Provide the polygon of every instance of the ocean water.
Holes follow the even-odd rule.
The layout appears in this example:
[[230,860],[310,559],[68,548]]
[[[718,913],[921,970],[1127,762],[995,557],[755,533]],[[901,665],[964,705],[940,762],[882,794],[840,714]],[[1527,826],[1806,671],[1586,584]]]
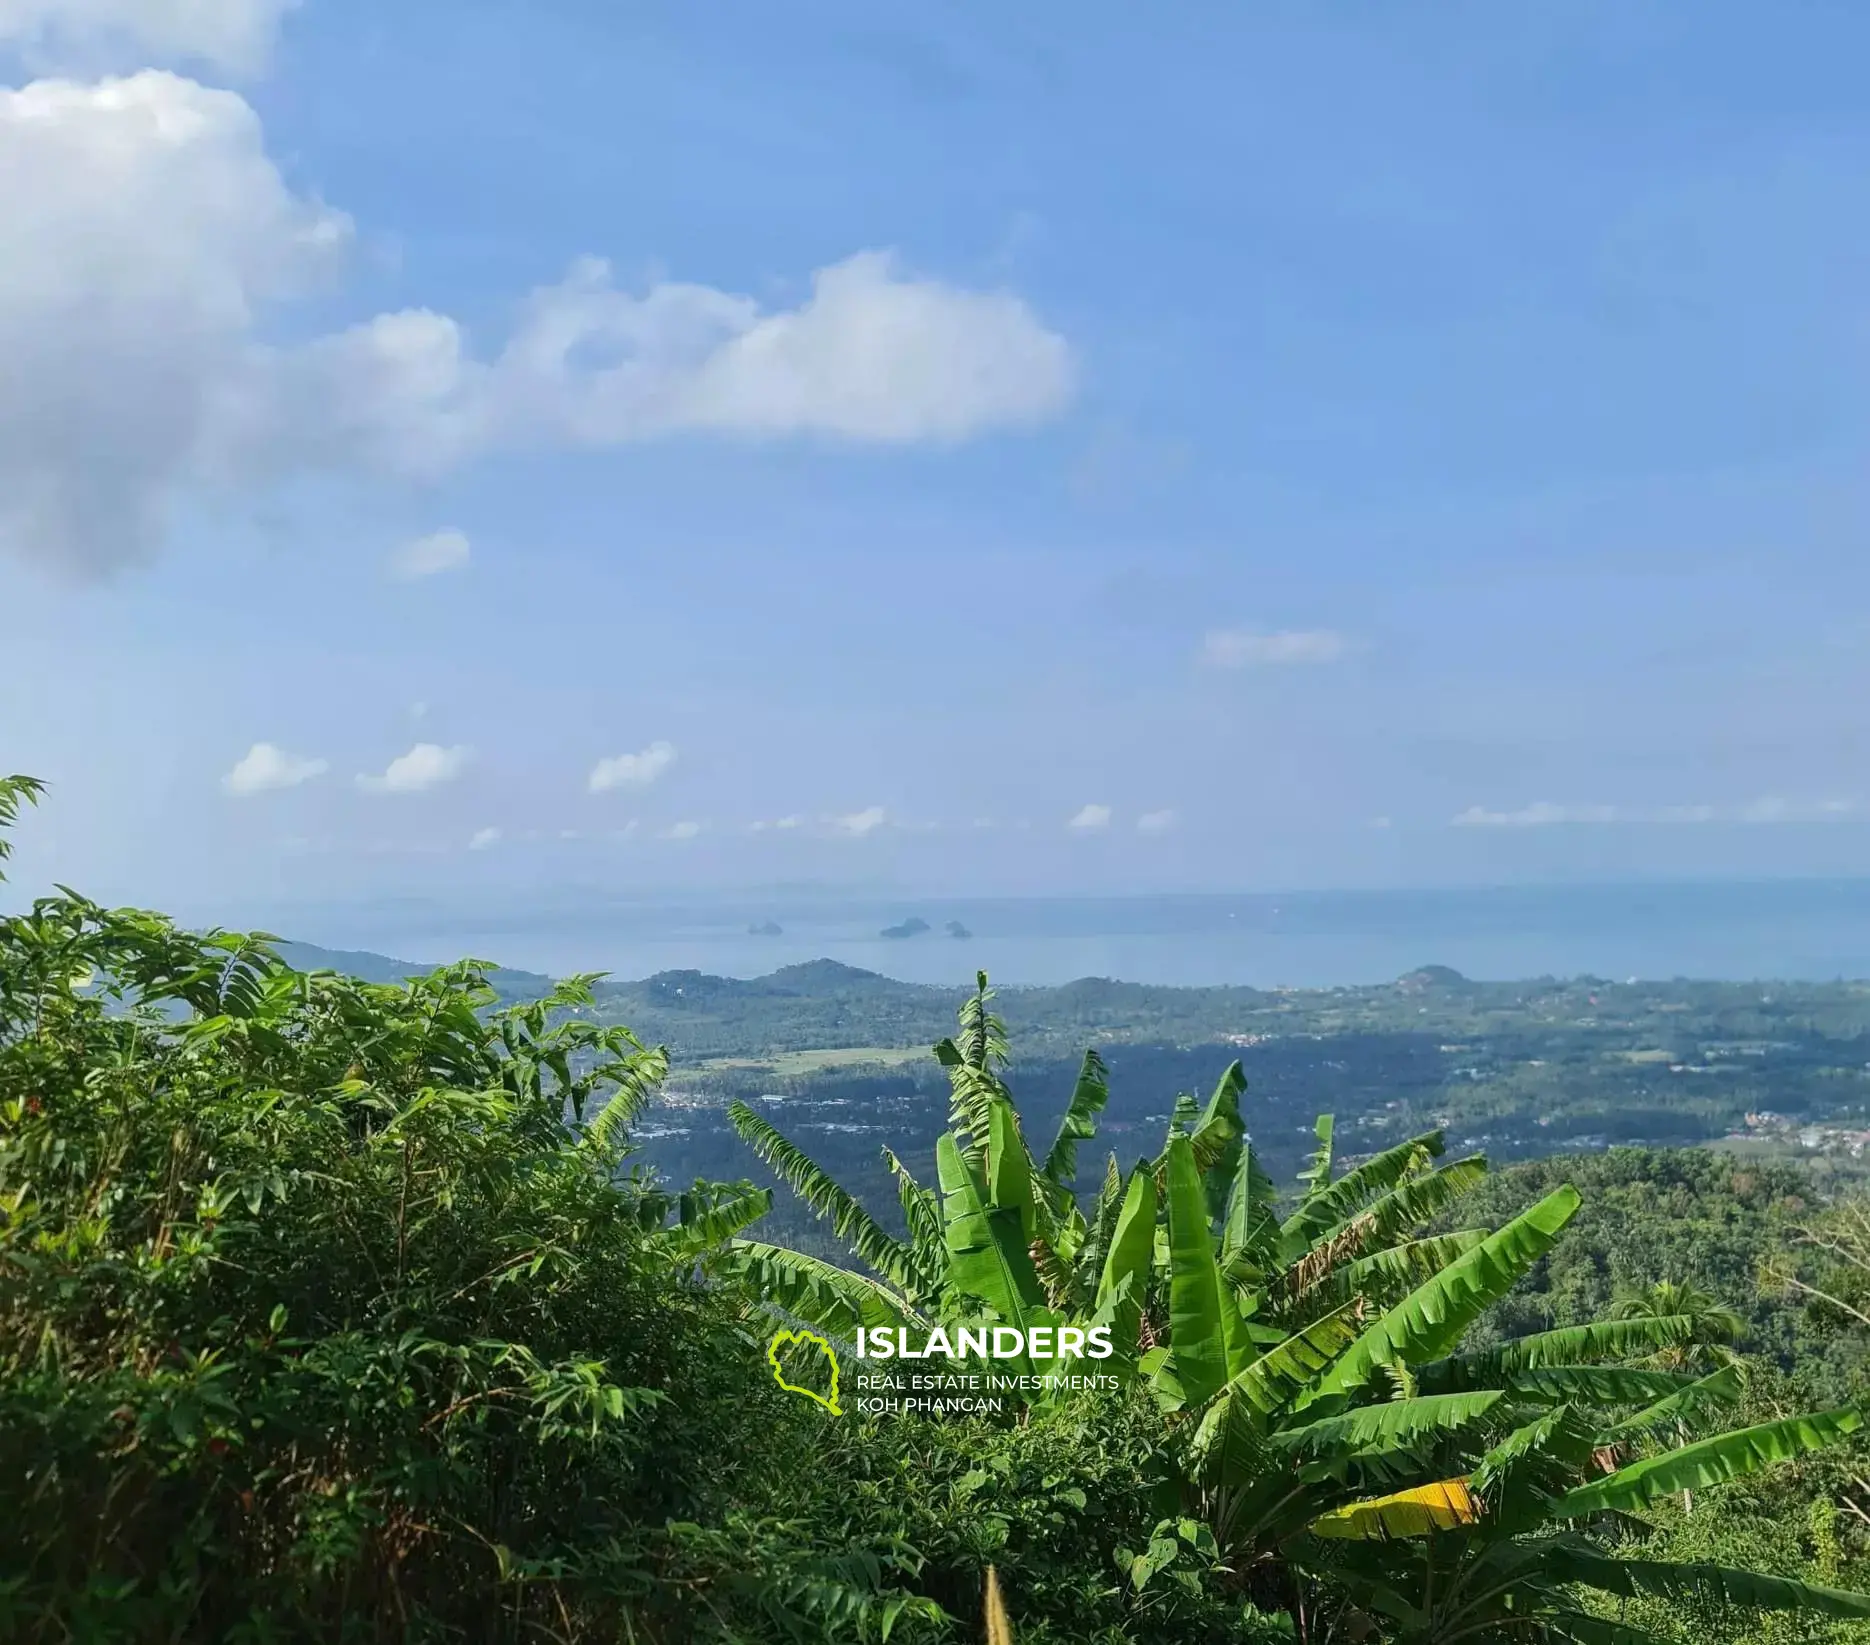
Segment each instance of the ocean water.
[[[1418,891],[958,900],[900,898],[855,900],[759,895],[682,902],[558,895],[530,905],[453,910],[412,902],[319,910],[274,927],[303,940],[434,963],[466,955],[553,974],[593,969],[628,979],[677,968],[750,978],[796,962],[824,957],[905,980],[958,986],[985,968],[999,985],[1049,985],[1089,976],[1171,985],[1328,986],[1382,982],[1425,964],[1446,965],[1480,980],[1592,974],[1607,978],[1804,979],[1870,978],[1870,881],[1785,880]],[[889,939],[881,931],[916,918],[931,928],[918,936]],[[750,934],[768,921],[779,935]],[[948,935],[951,920],[968,935]]]

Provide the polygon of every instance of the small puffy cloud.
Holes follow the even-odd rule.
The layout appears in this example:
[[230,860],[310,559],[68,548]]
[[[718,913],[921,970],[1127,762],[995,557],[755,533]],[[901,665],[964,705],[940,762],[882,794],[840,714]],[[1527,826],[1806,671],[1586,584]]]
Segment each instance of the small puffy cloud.
[[638,753],[618,755],[599,759],[588,777],[588,791],[598,793],[626,787],[646,787],[656,782],[676,760],[677,751],[671,743],[657,740]]
[[1071,829],[1081,831],[1094,831],[1108,828],[1112,818],[1112,807],[1100,804],[1086,804],[1068,820],[1067,826]]
[[837,833],[851,837],[865,837],[884,825],[887,819],[885,809],[880,806],[872,806],[857,812],[833,817],[829,821]]
[[686,841],[697,837],[703,830],[703,825],[697,821],[685,820],[676,822],[664,830],[661,837],[674,841]]
[[222,779],[222,786],[231,796],[244,797],[268,791],[294,787],[324,774],[329,768],[327,760],[293,755],[269,742],[256,742]]
[[1172,830],[1177,822],[1177,813],[1171,809],[1162,809],[1141,814],[1136,822],[1139,833],[1160,834]]
[[[816,273],[811,297],[795,311],[760,316],[749,302],[701,288],[659,287],[684,320],[667,337],[717,335],[711,346],[682,363],[679,347],[667,350],[666,365],[678,368],[660,385],[654,363],[638,357],[592,375],[585,406],[599,428],[625,429],[646,413],[673,426],[757,435],[815,432],[868,442],[957,441],[992,427],[1036,425],[1062,410],[1075,386],[1072,354],[1064,339],[1041,325],[1023,302],[1009,294],[973,292],[901,274],[888,253],[865,252]],[[659,292],[642,301],[609,291],[601,264],[576,270],[560,304],[588,329],[589,341],[627,344]],[[648,386],[674,390],[645,396]]]
[[91,65],[134,52],[139,62],[203,62],[237,73],[253,73],[264,67],[282,17],[298,5],[298,0],[0,0],[0,41],[19,47],[31,61]]
[[367,792],[398,794],[425,792],[448,782],[459,776],[471,757],[471,750],[464,746],[445,747],[431,743],[418,743],[404,754],[392,760],[381,775],[360,774],[355,781]]
[[389,575],[397,581],[416,581],[465,567],[471,558],[471,545],[466,535],[458,530],[451,529],[434,532],[403,544],[389,555],[387,564]]
[[1332,630],[1283,631],[1267,633],[1245,630],[1214,630],[1204,636],[1201,653],[1203,662],[1215,668],[1232,669],[1261,666],[1285,666],[1329,663],[1342,657],[1348,648],[1344,635]]
[[469,840],[469,849],[476,851],[486,850],[498,844],[504,836],[500,827],[489,826],[477,830]]

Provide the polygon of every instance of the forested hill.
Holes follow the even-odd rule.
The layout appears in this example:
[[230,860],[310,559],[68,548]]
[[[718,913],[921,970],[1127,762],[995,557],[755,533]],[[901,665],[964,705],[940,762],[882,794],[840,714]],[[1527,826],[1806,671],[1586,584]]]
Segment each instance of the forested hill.
[[[389,957],[372,951],[331,949],[296,941],[282,941],[275,945],[281,959],[300,971],[330,970],[368,982],[395,983],[431,972],[436,966]],[[496,966],[487,973],[489,980],[503,996],[512,998],[537,997],[548,992],[554,979],[543,974]]]
[[[1778,1041],[1815,1038],[1844,1042],[1870,1040],[1870,981],[1776,982],[1570,978],[1480,981],[1431,963],[1384,984],[1316,989],[1161,986],[1090,977],[1053,987],[998,987],[999,1008],[1016,1037],[1030,1049],[1077,1041],[1198,1044],[1236,1036],[1402,1030],[1469,1037],[1530,1030],[1636,1039],[1669,1057],[1762,1055]],[[686,1057],[739,1057],[798,1050],[927,1045],[952,1029],[955,1002],[973,978],[957,973],[952,988],[910,983],[821,958],[746,980],[689,970],[664,971],[639,980],[606,979],[596,990],[604,1013]],[[301,968],[328,967],[370,980],[396,980],[428,968],[377,954],[281,943],[282,958]],[[496,967],[491,977],[504,992],[544,992],[552,980],[538,973]]]
[[[1244,1064],[1255,1137],[1277,1169],[1297,1168],[1319,1109],[1338,1115],[1340,1146],[1351,1158],[1431,1126],[1445,1126],[1451,1147],[1507,1159],[1618,1145],[1684,1145],[1737,1137],[1740,1146],[1852,1171],[1864,1165],[1870,1139],[1870,983],[1621,982],[1589,977],[1484,983],[1431,964],[1383,985],[1311,990],[1158,987],[1103,979],[998,991],[996,1008],[1009,1024],[1015,1086],[1042,1118],[1063,1111],[1085,1049],[1099,1049],[1112,1068],[1112,1102],[1104,1123],[1114,1142],[1159,1129],[1179,1091],[1206,1091],[1232,1060]],[[909,983],[820,959],[747,980],[681,970],[599,984],[593,1014],[670,1049],[673,1077],[647,1129],[652,1159],[675,1179],[759,1172],[725,1123],[728,1101],[772,1099],[882,1213],[896,1204],[879,1148],[919,1160],[946,1119],[948,1082],[928,1049],[952,1029],[969,977],[949,989]],[[422,969],[397,960],[287,945],[287,959],[386,979]],[[502,970],[492,980],[509,999],[543,992],[547,978]]]

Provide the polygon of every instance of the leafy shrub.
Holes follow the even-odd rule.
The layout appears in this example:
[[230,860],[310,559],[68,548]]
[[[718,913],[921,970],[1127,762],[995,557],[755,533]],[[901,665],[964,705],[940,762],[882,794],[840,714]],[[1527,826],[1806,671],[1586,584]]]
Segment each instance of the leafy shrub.
[[[620,1567],[616,1550],[643,1544],[642,1529],[703,1509],[727,1457],[743,1449],[739,1398],[752,1352],[726,1306],[684,1275],[664,1196],[620,1167],[619,1125],[662,1074],[661,1055],[576,1017],[586,988],[570,983],[548,1002],[498,1011],[475,965],[457,966],[400,988],[288,971],[252,938],[182,933],[166,920],[58,896],[0,924],[0,1637],[43,1638],[519,1637],[544,1626],[559,1636],[616,1637],[621,1617],[658,1608],[651,1566]],[[615,1100],[601,1122],[580,1133],[574,1120]]]

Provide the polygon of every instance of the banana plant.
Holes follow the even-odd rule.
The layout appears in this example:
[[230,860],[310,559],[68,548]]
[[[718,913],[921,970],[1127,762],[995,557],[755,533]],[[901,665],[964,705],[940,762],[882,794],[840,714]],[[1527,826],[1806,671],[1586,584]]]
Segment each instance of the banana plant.
[[1697,1314],[1655,1312],[1528,1336],[1488,1350],[1464,1351],[1466,1332],[1556,1245],[1581,1202],[1563,1186],[1498,1230],[1425,1231],[1485,1175],[1479,1156],[1442,1164],[1438,1132],[1405,1140],[1336,1176],[1329,1120],[1285,1214],[1239,1115],[1245,1079],[1230,1066],[1206,1106],[1178,1099],[1163,1152],[1123,1173],[1112,1158],[1089,1216],[1079,1211],[1069,1173],[1109,1094],[1102,1063],[1089,1053],[1061,1133],[1041,1162],[1027,1149],[1004,1073],[1006,1041],[983,976],[961,1011],[961,1033],[936,1049],[952,1080],[951,1126],[937,1148],[939,1192],[923,1188],[892,1155],[908,1237],[897,1238],[748,1108],[734,1111],[742,1135],[852,1246],[869,1275],[743,1241],[741,1257],[778,1307],[834,1328],[986,1317],[1023,1325],[1089,1319],[1112,1326],[1123,1366],[1145,1379],[1163,1409],[1185,1508],[1204,1522],[1243,1581],[1269,1570],[1297,1604],[1303,1584],[1326,1584],[1352,1599],[1355,1625],[1411,1645],[1515,1635],[1533,1618],[1543,1638],[1637,1643],[1641,1637],[1591,1614],[1574,1598],[1580,1586],[1606,1593],[1712,1593],[1734,1604],[1870,1616],[1870,1599],[1753,1573],[1621,1559],[1593,1534],[1663,1496],[1752,1471],[1831,1443],[1858,1429],[1855,1410],[1822,1413],[1666,1448],[1674,1436],[1740,1397],[1731,1367],[1703,1377],[1662,1365],[1704,1330]]
[[[1066,1112],[1043,1156],[1031,1149],[1004,1074],[1008,1053],[1004,1024],[991,1008],[992,992],[983,972],[959,1011],[959,1033],[933,1048],[951,1086],[950,1127],[938,1141],[936,1183],[927,1187],[887,1148],[883,1156],[898,1189],[904,1232],[894,1233],[762,1116],[742,1102],[729,1115],[743,1141],[848,1245],[862,1271],[846,1270],[779,1246],[742,1239],[733,1248],[741,1273],[780,1311],[844,1334],[874,1324],[920,1329],[984,1319],[1016,1325],[1109,1326],[1120,1365],[1135,1358],[1158,1256],[1158,1187],[1167,1157],[1139,1161],[1125,1174],[1112,1155],[1089,1209],[1080,1203],[1076,1185],[1079,1146],[1092,1140],[1109,1095],[1108,1072],[1096,1050],[1086,1051]],[[1217,1207],[1245,1143],[1238,1101],[1246,1080],[1235,1062],[1190,1125],[1201,1177],[1218,1179]]]
[[1665,1439],[1636,1459],[1604,1472],[1606,1441],[1644,1431],[1672,1432],[1686,1412],[1724,1405],[1737,1395],[1738,1379],[1727,1366],[1612,1424],[1592,1401],[1568,1400],[1521,1422],[1477,1455],[1462,1476],[1347,1505],[1314,1521],[1309,1534],[1327,1547],[1358,1543],[1356,1557],[1320,1560],[1336,1586],[1396,1645],[1435,1645],[1446,1640],[1524,1637],[1631,1645],[1655,1645],[1652,1635],[1609,1618],[1585,1596],[1656,1596],[1835,1618],[1870,1618],[1870,1597],[1718,1564],[1632,1558],[1616,1546],[1644,1509],[1675,1493],[1750,1475],[1835,1443],[1862,1428],[1862,1414],[1852,1407],[1773,1421],[1678,1445]]
[[[1739,1399],[1743,1381],[1731,1365],[1703,1377],[1655,1365],[1703,1329],[1698,1315],[1654,1313],[1530,1336],[1488,1351],[1460,1352],[1467,1329],[1552,1249],[1581,1204],[1574,1189],[1560,1188],[1499,1230],[1452,1250],[1436,1270],[1383,1307],[1366,1291],[1261,1351],[1228,1284],[1223,1243],[1204,1244],[1200,1201],[1187,1142],[1170,1139],[1167,1210],[1171,1272],[1170,1339],[1141,1362],[1166,1413],[1186,1506],[1206,1520],[1236,1570],[1277,1564],[1288,1583],[1325,1582],[1357,1602],[1357,1625],[1402,1642],[1519,1637],[1635,1640],[1581,1608],[1573,1592],[1713,1594],[1731,1604],[1799,1609],[1830,1616],[1870,1616],[1870,1599],[1741,1571],[1621,1559],[1590,1534],[1664,1496],[1748,1473],[1835,1442],[1858,1430],[1861,1415],[1851,1408],[1760,1425],[1669,1448],[1686,1426]],[[1315,1160],[1302,1206],[1330,1190],[1329,1166]],[[1430,1256],[1413,1253],[1378,1277],[1392,1280]],[[1343,1543],[1374,1544],[1347,1559]]]
[[[780,1311],[844,1334],[875,1323],[917,1329],[987,1316],[1009,1323],[1108,1324],[1122,1365],[1175,1334],[1174,1311],[1199,1308],[1223,1306],[1235,1363],[1252,1347],[1276,1346],[1299,1325],[1328,1316],[1355,1295],[1380,1297],[1431,1274],[1484,1237],[1483,1230],[1420,1238],[1421,1228],[1479,1180],[1486,1166],[1478,1157],[1436,1167],[1444,1146],[1438,1132],[1400,1142],[1333,1181],[1330,1118],[1319,1120],[1321,1147],[1302,1180],[1303,1194],[1286,1216],[1248,1135],[1240,1107],[1247,1081],[1238,1060],[1224,1069],[1205,1105],[1180,1097],[1163,1150],[1124,1171],[1112,1154],[1096,1194],[1081,1204],[1075,1180],[1080,1146],[1092,1141],[1109,1096],[1108,1070],[1095,1050],[1086,1051],[1066,1112],[1043,1156],[1030,1148],[1005,1074],[1009,1045],[984,972],[958,1010],[959,1031],[933,1048],[951,1083],[950,1126],[937,1145],[937,1183],[925,1187],[893,1151],[882,1152],[898,1191],[903,1232],[893,1232],[764,1117],[741,1102],[729,1114],[741,1138],[848,1246],[858,1266],[850,1271],[769,1243],[740,1239],[732,1255],[744,1275]],[[1219,1272],[1190,1291],[1186,1260],[1179,1303],[1171,1240],[1180,1239],[1185,1257],[1214,1244]],[[1168,1212],[1172,1179],[1183,1198],[1173,1224]]]

